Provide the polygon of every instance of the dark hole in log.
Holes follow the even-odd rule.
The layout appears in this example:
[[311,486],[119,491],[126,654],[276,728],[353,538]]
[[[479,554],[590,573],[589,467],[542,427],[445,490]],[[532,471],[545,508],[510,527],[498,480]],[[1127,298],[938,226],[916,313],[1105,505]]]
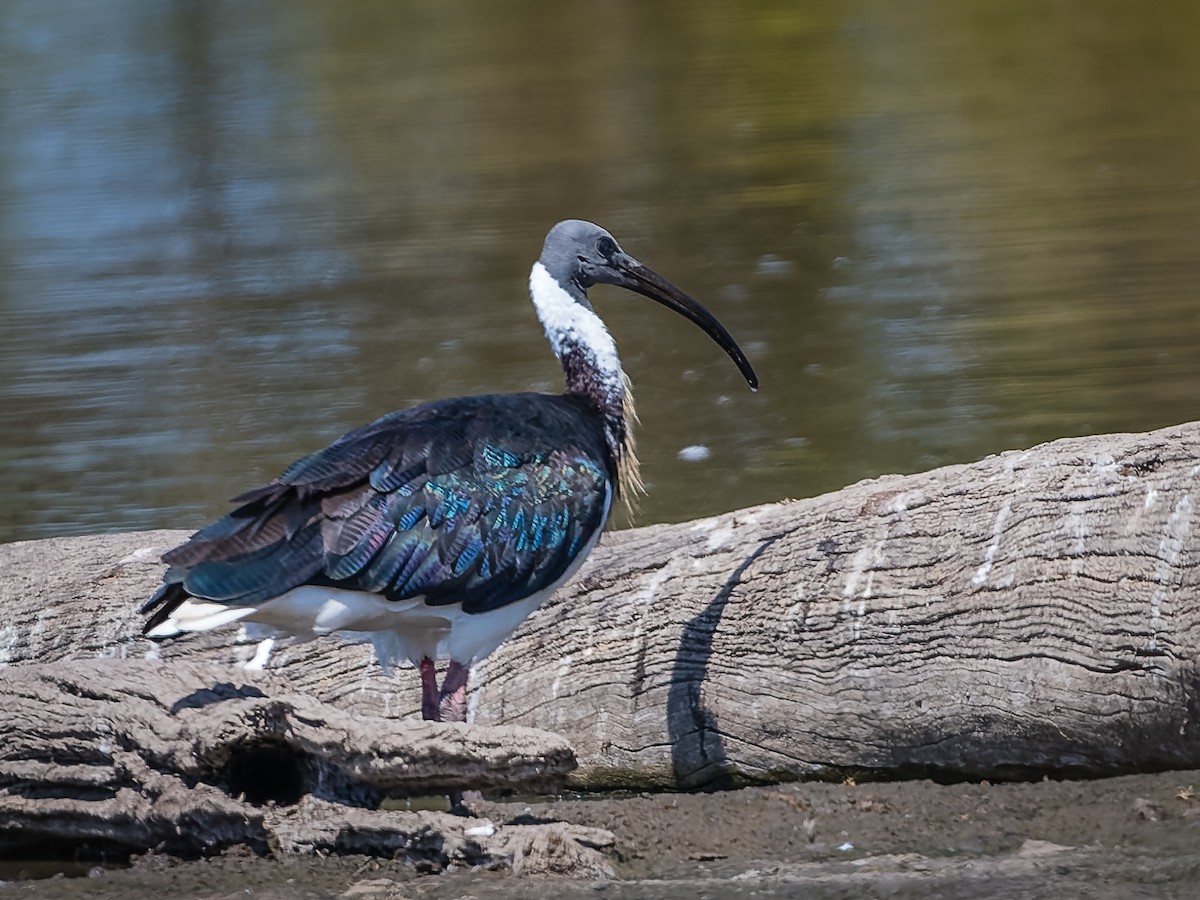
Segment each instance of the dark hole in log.
[[229,794],[235,797],[244,796],[246,801],[256,805],[272,802],[280,806],[294,805],[308,790],[309,762],[305,754],[286,744],[272,741],[258,741],[242,744],[232,749],[229,759],[222,772],[222,779]]

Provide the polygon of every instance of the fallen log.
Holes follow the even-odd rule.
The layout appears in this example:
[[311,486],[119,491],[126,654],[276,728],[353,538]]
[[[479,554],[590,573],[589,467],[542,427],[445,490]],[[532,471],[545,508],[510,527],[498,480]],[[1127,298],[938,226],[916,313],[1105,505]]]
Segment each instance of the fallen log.
[[[936,775],[951,778],[1102,774],[1200,765],[1200,615],[1192,492],[1200,466],[1200,422],[1143,434],[1068,439],[916,475],[875,478],[822,497],[759,507],[699,521],[609,533],[582,572],[474,673],[470,705],[474,722],[523,724],[565,735],[580,758],[572,783],[584,787],[706,786],[797,777]],[[183,538],[182,532],[153,533],[33,542],[0,547],[7,626],[0,634],[0,659],[21,663],[107,654],[245,663],[256,650],[233,629],[154,647],[137,636],[136,606],[159,578],[158,554]],[[408,715],[417,712],[415,677],[382,678],[366,647],[322,641],[281,647],[270,664],[297,690],[360,714]]]
[[5,716],[0,721],[0,856],[125,854],[155,849],[181,856],[210,855],[233,845],[246,845],[261,853],[342,852],[401,855],[424,867],[438,869],[457,864],[598,874],[608,870],[597,849],[612,840],[602,832],[556,823],[495,825],[438,812],[380,810],[382,798],[468,788],[543,791],[559,787],[575,762],[568,744],[557,736],[520,727],[465,726],[354,715],[294,692],[278,676],[209,665],[94,660],[24,665],[7,669],[4,681]]

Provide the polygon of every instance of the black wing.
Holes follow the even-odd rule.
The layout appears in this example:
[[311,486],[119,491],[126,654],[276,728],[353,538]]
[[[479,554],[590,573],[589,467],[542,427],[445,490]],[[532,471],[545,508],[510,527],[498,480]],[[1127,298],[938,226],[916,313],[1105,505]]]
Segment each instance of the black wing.
[[603,523],[614,474],[599,423],[573,398],[531,394],[456,398],[391,414],[346,435],[327,448],[296,461],[276,481],[235,498],[242,505],[162,557],[169,567],[162,587],[141,609],[151,615],[143,630],[150,631],[190,596],[236,606],[254,605],[308,583],[377,593],[394,600],[423,595],[430,606],[461,602],[466,612],[482,612],[514,602],[554,583]]

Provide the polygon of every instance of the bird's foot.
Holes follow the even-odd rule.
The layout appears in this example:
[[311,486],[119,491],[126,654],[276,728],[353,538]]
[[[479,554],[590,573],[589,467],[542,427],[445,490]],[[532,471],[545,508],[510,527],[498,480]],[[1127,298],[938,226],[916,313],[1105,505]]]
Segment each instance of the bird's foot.
[[465,722],[467,715],[466,693],[465,688],[460,688],[452,693],[441,697],[439,706],[440,720],[447,722]]
[[451,814],[471,818],[478,818],[477,806],[483,802],[482,792],[475,790],[452,792],[449,796]]
[[466,689],[469,676],[469,667],[453,661],[449,665],[439,695],[439,712],[441,721],[456,722],[465,722],[467,717]]

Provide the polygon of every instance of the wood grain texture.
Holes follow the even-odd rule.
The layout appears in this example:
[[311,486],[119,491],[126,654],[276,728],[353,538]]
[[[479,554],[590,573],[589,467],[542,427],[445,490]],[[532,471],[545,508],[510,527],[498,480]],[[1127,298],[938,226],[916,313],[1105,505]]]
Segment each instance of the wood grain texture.
[[3,682],[5,715],[0,721],[0,856],[59,849],[67,854],[159,850],[182,856],[211,854],[238,843],[265,853],[348,852],[405,856],[417,865],[440,869],[452,863],[603,874],[608,867],[596,850],[612,839],[594,830],[497,825],[478,833],[479,820],[436,813],[380,810],[382,797],[491,786],[505,790],[542,791],[559,787],[575,762],[569,746],[558,736],[519,727],[466,726],[355,715],[293,692],[276,674],[244,673],[225,666],[137,661],[80,660],[10,667]]
[[[957,777],[1102,773],[1200,765],[1200,694],[1197,669],[1200,616],[1193,494],[1200,474],[1200,422],[1143,434],[1068,439],[916,475],[879,477],[818,498],[770,505],[678,525],[646,527],[607,535],[583,571],[473,674],[471,708],[475,722],[529,725],[561,734],[573,744],[581,764],[572,779],[583,787],[717,786],[743,779],[923,774]],[[12,663],[126,655],[227,662],[246,661],[255,649],[230,630],[153,647],[137,636],[136,606],[162,573],[155,556],[183,537],[177,532],[39,541],[0,547],[1,657]],[[298,690],[355,713],[403,716],[417,712],[416,675],[381,676],[368,648],[324,640],[281,648],[271,665]]]
[[[1045,773],[1096,773],[1200,764],[1196,659],[1200,625],[1192,493],[1200,467],[1200,430],[1193,425],[1147,434],[1067,440],[919,475],[876,479],[812,500],[746,510],[686,525],[630,533],[576,586],[587,602],[561,598],[489,661],[479,702],[480,720],[522,722],[568,735],[596,779],[631,770],[684,786],[721,783],[732,778],[836,774],[847,769],[976,777]],[[530,659],[553,658],[555,668],[538,679],[521,676]]]

